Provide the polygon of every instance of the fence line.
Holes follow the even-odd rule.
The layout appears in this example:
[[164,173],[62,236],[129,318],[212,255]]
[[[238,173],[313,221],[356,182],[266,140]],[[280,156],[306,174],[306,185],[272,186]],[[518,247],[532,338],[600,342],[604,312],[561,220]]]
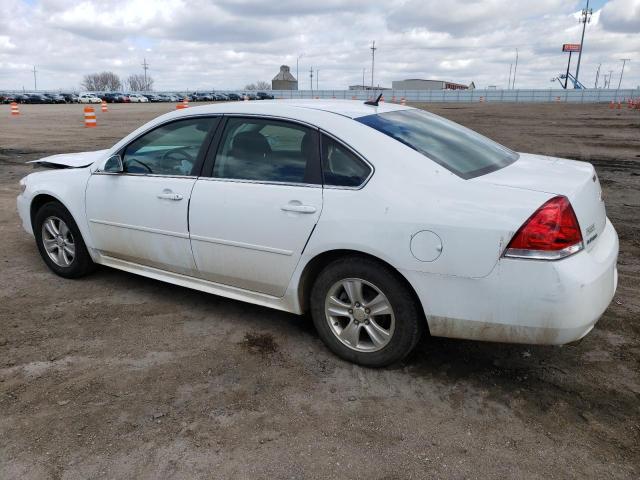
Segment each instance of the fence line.
[[[623,102],[627,100],[640,98],[640,88],[615,90],[611,89],[520,89],[508,90],[486,89],[462,90],[383,90],[379,91],[371,90],[276,90],[268,92],[278,99],[345,99],[368,100],[383,92],[385,102],[390,102],[394,101],[399,103],[403,98],[408,102],[422,102],[426,103],[447,102],[507,102],[540,103],[560,102],[575,103],[598,103]],[[188,94],[193,92],[182,90],[158,91],[148,93],[171,93]],[[242,94],[245,90],[215,90],[216,93],[235,93]],[[30,91],[27,93],[57,93],[58,91]],[[10,91],[15,94],[24,93],[21,91]],[[199,90],[204,93],[209,90]]]
[[426,103],[447,102],[512,102],[535,103],[565,102],[572,103],[596,103],[623,102],[629,99],[640,98],[640,89],[623,89],[619,90],[601,89],[582,89],[578,90],[550,89],[540,90],[526,89],[505,90],[481,89],[473,90],[385,90],[376,92],[369,90],[320,90],[316,91],[304,90],[278,90],[269,92],[277,98],[290,99],[326,98],[367,100],[382,92],[386,102],[395,101],[399,103],[403,97],[407,102],[422,102]]

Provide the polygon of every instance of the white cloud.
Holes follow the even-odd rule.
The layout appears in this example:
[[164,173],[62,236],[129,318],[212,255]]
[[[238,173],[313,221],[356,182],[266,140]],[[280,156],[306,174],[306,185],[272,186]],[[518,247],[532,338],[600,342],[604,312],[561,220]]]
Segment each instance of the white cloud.
[[601,14],[601,20],[603,28],[608,31],[630,33],[640,35],[640,0],[612,0],[603,7]]
[[[289,64],[295,76],[296,57],[300,54],[300,86],[309,87],[308,68],[320,69],[320,88],[337,89],[362,82],[362,68],[366,68],[366,82],[370,81],[370,42],[376,39],[376,82],[389,87],[392,80],[407,78],[440,78],[462,83],[505,86],[517,47],[520,52],[517,87],[544,88],[554,86],[548,81],[566,69],[567,56],[560,51],[562,43],[579,43],[582,26],[577,21],[583,0],[541,0],[526,3],[503,0],[466,1],[462,0],[389,0],[382,2],[355,0],[312,2],[293,0],[266,2],[262,0],[86,0],[76,3],[60,0],[36,0],[33,6],[21,0],[4,0],[0,15],[0,89],[33,87],[32,65],[38,69],[38,86],[51,89],[77,87],[85,73],[110,69],[123,76],[141,71],[141,62],[146,58],[158,89],[238,88],[257,80],[271,80],[281,64]],[[640,0],[611,0],[594,13],[592,22],[588,24],[580,79],[592,87],[597,66],[601,63],[603,73],[613,69],[615,86],[621,65],[620,58],[633,58],[625,69],[624,87],[640,85]]]

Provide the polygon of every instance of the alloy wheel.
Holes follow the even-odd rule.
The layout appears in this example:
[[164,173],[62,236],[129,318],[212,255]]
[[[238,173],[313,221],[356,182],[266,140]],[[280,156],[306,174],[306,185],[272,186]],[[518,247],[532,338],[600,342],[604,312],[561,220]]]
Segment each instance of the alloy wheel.
[[336,282],[328,291],[325,302],[325,316],[332,332],[344,345],[358,352],[370,352],[377,351],[385,347],[390,341],[393,335],[395,327],[395,318],[392,306],[385,294],[375,285],[365,280],[357,278],[348,278]]

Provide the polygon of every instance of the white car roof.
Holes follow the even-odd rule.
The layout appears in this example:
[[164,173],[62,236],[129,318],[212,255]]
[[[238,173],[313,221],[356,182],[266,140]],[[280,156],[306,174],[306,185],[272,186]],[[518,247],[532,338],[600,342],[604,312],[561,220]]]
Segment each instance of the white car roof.
[[280,115],[295,118],[301,109],[332,113],[351,118],[356,118],[372,114],[411,109],[400,105],[389,103],[380,103],[377,107],[365,104],[363,100],[343,100],[331,99],[325,100],[315,99],[303,100],[277,99],[275,100],[245,101],[206,105],[189,108],[181,111],[183,114],[192,113],[239,113]]

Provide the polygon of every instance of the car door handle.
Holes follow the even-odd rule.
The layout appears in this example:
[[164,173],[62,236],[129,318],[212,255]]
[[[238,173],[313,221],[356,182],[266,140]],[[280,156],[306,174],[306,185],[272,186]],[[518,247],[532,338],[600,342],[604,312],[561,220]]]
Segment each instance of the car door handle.
[[305,205],[294,203],[290,203],[283,206],[282,205],[281,210],[287,212],[293,212],[300,213],[311,214],[316,212],[316,208],[313,206]]
[[166,199],[175,201],[179,201],[183,199],[182,195],[171,192],[164,192],[158,195],[157,194],[157,198],[162,199]]

